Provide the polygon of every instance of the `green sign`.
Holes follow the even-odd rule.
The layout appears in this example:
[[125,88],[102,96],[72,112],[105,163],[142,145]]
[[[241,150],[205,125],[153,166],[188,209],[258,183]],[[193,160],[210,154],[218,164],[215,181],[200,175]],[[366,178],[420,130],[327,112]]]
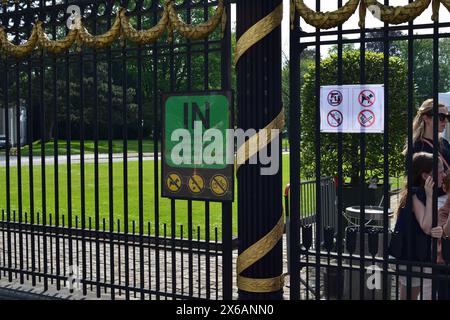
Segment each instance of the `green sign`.
[[227,92],[208,92],[200,94],[169,94],[163,96],[163,135],[162,196],[171,198],[192,199],[202,199],[215,201],[233,201],[233,184],[234,180],[233,169],[233,146],[227,151],[230,146],[227,142],[227,130],[232,129],[231,122],[231,94]]

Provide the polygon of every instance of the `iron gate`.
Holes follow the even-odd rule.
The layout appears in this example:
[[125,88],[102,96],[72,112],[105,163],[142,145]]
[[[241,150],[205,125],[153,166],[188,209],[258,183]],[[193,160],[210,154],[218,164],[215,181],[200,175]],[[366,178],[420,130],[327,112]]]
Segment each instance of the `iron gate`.
[[[177,201],[160,198],[160,98],[162,92],[196,91],[231,89],[229,1],[93,1],[35,1],[4,1],[0,11],[0,21],[6,32],[2,38],[1,87],[2,113],[9,119],[10,110],[25,106],[27,113],[26,145],[7,144],[6,150],[0,152],[1,209],[0,234],[0,280],[58,290],[93,297],[156,299],[230,299],[232,294],[232,204],[194,201]],[[168,4],[185,23],[195,25],[217,18],[217,11],[224,10],[218,20],[224,24],[209,31],[209,37],[197,40],[168,22]],[[73,17],[78,11],[86,31],[73,37],[65,22],[79,23]],[[8,120],[5,125],[5,140],[21,141],[21,130],[14,130],[17,139],[12,139]],[[165,27],[147,35],[139,34],[139,30],[147,30],[155,26]],[[19,129],[22,125],[19,112],[15,112],[15,124]],[[36,25],[41,26],[39,37],[35,36]],[[130,24],[128,30],[124,30],[124,21]],[[156,35],[155,42],[146,40]]]
[[[431,1],[345,1],[307,1],[293,0],[295,14],[290,35],[290,189],[290,293],[292,299],[399,299],[399,275],[407,278],[407,297],[411,297],[413,277],[420,279],[421,299],[436,299],[437,283],[447,278],[449,265],[436,264],[436,240],[430,249],[434,257],[433,263],[400,261],[390,256],[388,249],[395,221],[390,208],[395,210],[397,205],[393,191],[399,183],[394,177],[398,175],[412,181],[411,169],[412,153],[401,159],[400,155],[406,139],[410,150],[412,145],[412,122],[417,108],[426,98],[434,98],[434,137],[437,142],[438,95],[440,91],[448,91],[443,53],[447,45],[448,9],[442,5],[438,16],[440,1],[433,1],[433,22],[430,10],[422,13],[426,8],[431,8]],[[346,133],[326,134],[320,132],[320,87],[324,85],[369,84],[384,83],[385,122],[383,134],[350,134]],[[336,227],[327,224],[318,213],[312,223],[301,214],[305,199],[301,197],[300,181],[307,173],[312,174],[318,186],[323,175],[336,176]],[[370,199],[372,191],[368,186],[373,175],[381,181],[376,186],[381,191],[375,201]],[[317,187],[315,191],[315,213],[322,212],[323,195]],[[381,206],[379,219],[372,222],[366,205]],[[345,193],[350,177],[355,178],[352,182],[361,188],[348,197]],[[360,28],[350,22],[346,23],[360,6]],[[433,208],[433,226],[437,221],[437,201],[435,192]],[[434,179],[437,180],[437,145],[434,149]],[[349,218],[350,206],[360,206],[360,212]],[[380,277],[378,286],[371,287],[369,283],[375,284],[376,271]],[[336,10],[340,11],[320,15],[315,12]],[[425,282],[432,282],[431,289],[425,289]],[[351,168],[356,168],[356,177],[350,175]],[[416,17],[426,15],[430,15],[418,22]],[[374,153],[377,158],[374,165]],[[392,9],[389,5],[399,7]]]

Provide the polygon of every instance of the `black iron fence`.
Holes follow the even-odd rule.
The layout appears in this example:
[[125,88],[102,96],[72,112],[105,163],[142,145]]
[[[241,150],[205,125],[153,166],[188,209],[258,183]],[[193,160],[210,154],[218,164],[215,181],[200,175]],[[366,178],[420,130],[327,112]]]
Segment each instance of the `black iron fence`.
[[[339,19],[337,15],[325,21],[301,11],[296,12],[290,37],[290,164],[290,268],[290,293],[292,299],[448,299],[447,293],[440,291],[448,286],[448,262],[437,261],[440,242],[446,247],[446,240],[431,239],[427,235],[424,244],[413,243],[412,219],[408,223],[409,230],[392,234],[396,217],[390,207],[392,177],[403,176],[410,182],[408,203],[412,202],[412,151],[402,156],[403,146],[407,140],[408,151],[413,149],[413,119],[421,102],[427,98],[434,98],[432,112],[434,141],[438,140],[438,111],[439,93],[448,91],[446,65],[441,56],[448,46],[447,11],[443,7],[438,21],[437,15],[417,18],[412,16],[402,22],[391,23],[385,7],[377,4],[367,10],[365,26],[341,22],[328,30],[317,28],[321,22],[326,26]],[[376,134],[337,132],[329,135],[321,132],[321,85],[384,84],[384,117],[382,133]],[[330,221],[321,214],[324,210],[326,193],[318,187],[314,189],[315,217],[307,220],[302,214],[305,203],[301,179],[306,173],[315,176],[316,186],[321,183],[322,175],[337,176],[336,190],[335,219]],[[344,1],[339,0],[332,3],[321,1],[295,1],[307,5],[316,11],[327,11],[343,7]],[[371,180],[377,176],[384,201],[380,204],[372,201]],[[437,227],[438,209],[438,183],[434,184],[432,225]],[[438,182],[438,143],[433,146],[434,163],[432,175]],[[408,251],[408,260],[393,253],[402,249]],[[384,5],[406,5],[397,1],[383,1]],[[408,240],[400,244],[396,241],[391,242],[393,236]],[[359,187],[352,189],[353,194],[348,193],[348,186]],[[409,204],[405,209],[410,214],[413,208]],[[393,248],[393,242],[401,248]],[[309,22],[301,19],[299,13]]]
[[[153,299],[230,299],[232,292],[232,209],[230,204],[161,199],[159,189],[161,120],[160,98],[162,92],[231,89],[231,61],[230,22],[227,18],[222,34],[219,27],[206,40],[189,40],[174,32],[172,42],[168,31],[151,45],[117,41],[104,48],[83,47],[79,51],[76,44],[57,55],[39,49],[17,59],[6,53],[0,65],[2,77],[1,95],[3,119],[8,119],[11,108],[26,107],[26,145],[21,148],[8,145],[0,154],[0,206],[2,213],[0,224],[0,276],[5,280],[63,290],[74,284],[73,293],[95,297]],[[94,35],[109,31],[120,8],[124,8],[135,29],[148,29],[158,23],[164,9],[164,1],[52,1],[4,2],[0,9],[0,21],[7,33],[7,39],[18,45],[29,39],[36,20],[42,21],[44,30],[52,40],[63,38],[68,32],[66,22],[72,13],[65,12],[70,5],[78,7],[84,26]],[[173,3],[179,16],[188,24],[198,24],[210,19],[219,2],[189,1]],[[5,141],[11,141],[10,122],[5,121]],[[25,126],[16,111],[15,127]],[[230,16],[230,2],[224,1],[225,12]],[[21,141],[21,130],[15,130],[16,141]]]

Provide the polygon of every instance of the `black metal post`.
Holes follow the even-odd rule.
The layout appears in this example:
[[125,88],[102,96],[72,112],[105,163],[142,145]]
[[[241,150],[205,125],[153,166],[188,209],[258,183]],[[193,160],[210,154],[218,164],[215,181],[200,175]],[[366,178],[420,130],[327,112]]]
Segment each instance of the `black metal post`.
[[[278,25],[273,31],[247,50],[239,60],[237,66],[237,89],[238,127],[244,130],[251,128],[258,130],[265,127],[280,113],[282,104],[281,99],[281,29]],[[278,222],[281,212],[282,200],[281,149],[280,147],[278,174],[272,175],[260,175],[261,164],[241,166],[237,172],[238,186],[238,219],[239,255],[270,232]],[[248,29],[273,11],[281,4],[282,0],[269,0],[265,1],[253,0],[237,2],[237,40],[241,37]],[[242,276],[252,279],[262,279],[280,276],[282,272],[282,242],[280,241],[268,254],[247,269],[242,272]],[[283,291],[258,293],[245,291],[239,288],[239,299],[281,299]]]

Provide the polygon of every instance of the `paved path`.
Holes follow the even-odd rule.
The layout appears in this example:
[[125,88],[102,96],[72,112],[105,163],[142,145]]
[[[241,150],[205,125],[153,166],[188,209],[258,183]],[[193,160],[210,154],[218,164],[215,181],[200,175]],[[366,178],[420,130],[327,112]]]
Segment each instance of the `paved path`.
[[[99,163],[109,163],[109,154],[98,154]],[[113,153],[113,162],[123,162],[123,153]],[[84,159],[85,163],[94,163],[95,159],[94,154],[85,154]],[[143,153],[143,161],[154,161],[154,153]],[[138,161],[139,157],[138,153],[128,153],[127,160],[130,161]],[[55,162],[55,156],[46,156],[44,161],[46,165],[53,165]],[[71,155],[70,159],[72,164],[76,164],[80,163],[81,159],[80,155]],[[66,155],[59,155],[57,159],[59,164],[67,164],[68,158]],[[29,166],[29,157],[21,155],[21,162],[22,166]],[[13,167],[17,166],[18,161],[16,156],[10,156],[10,166]],[[41,165],[41,156],[33,156],[33,165]],[[6,166],[6,157],[4,154],[0,156],[0,167]],[[161,160],[160,154],[158,154],[158,160]]]

